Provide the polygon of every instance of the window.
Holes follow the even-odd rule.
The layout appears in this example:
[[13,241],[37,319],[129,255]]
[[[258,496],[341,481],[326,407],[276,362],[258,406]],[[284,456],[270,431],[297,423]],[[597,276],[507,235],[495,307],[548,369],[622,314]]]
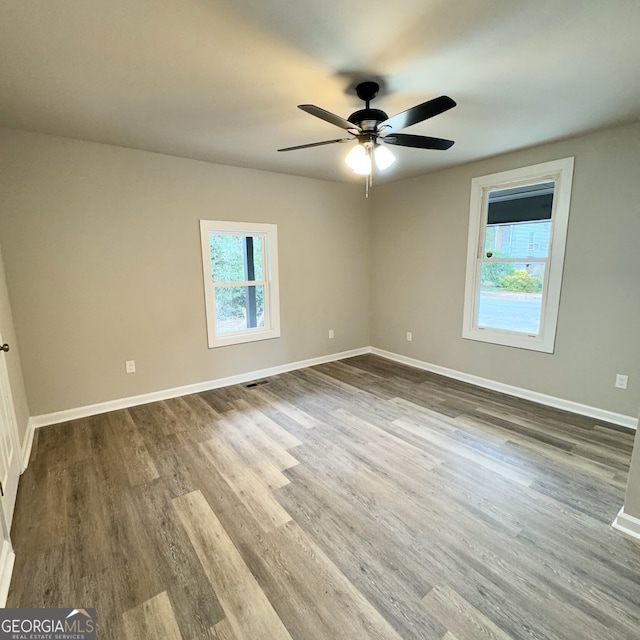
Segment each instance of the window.
[[277,225],[200,220],[208,338],[209,348],[280,337],[277,260]]
[[463,328],[463,338],[552,353],[554,348],[568,220],[573,169],[573,157],[528,167],[476,178],[472,182]]

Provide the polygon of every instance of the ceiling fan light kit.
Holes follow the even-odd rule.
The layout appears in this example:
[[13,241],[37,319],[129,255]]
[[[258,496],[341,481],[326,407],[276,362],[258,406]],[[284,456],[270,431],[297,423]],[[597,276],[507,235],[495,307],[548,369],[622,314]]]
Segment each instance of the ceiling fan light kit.
[[371,172],[371,159],[367,149],[363,144],[358,143],[350,149],[345,158],[346,165],[359,175],[369,175]]
[[376,166],[378,170],[383,171],[390,167],[396,160],[395,155],[386,147],[380,144],[377,144],[374,149],[374,157]]
[[376,82],[368,81],[357,84],[356,91],[359,98],[365,102],[365,108],[355,112],[345,119],[314,105],[297,105],[300,109],[347,131],[352,137],[329,140],[279,149],[278,151],[289,151],[357,140],[357,144],[346,154],[345,162],[356,174],[366,176],[367,195],[372,179],[373,161],[379,171],[383,171],[391,166],[396,160],[395,156],[385,145],[392,145],[435,150],[446,150],[455,143],[450,140],[425,136],[397,133],[397,131],[435,116],[456,106],[455,101],[447,96],[441,96],[415,106],[394,116],[390,117],[382,110],[370,108],[370,101],[378,94],[379,86]]
[[372,171],[371,155],[374,159],[376,168],[380,171],[384,171],[394,163],[396,159],[393,153],[388,149],[380,144],[375,144],[368,142],[363,144],[359,143],[350,149],[345,158],[346,165],[353,170],[356,175],[369,175]]

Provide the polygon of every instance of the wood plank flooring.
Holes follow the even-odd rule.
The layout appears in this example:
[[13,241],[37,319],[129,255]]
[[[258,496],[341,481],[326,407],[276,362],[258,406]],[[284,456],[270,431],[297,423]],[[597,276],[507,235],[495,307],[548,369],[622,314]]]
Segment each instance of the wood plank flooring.
[[17,558],[7,607],[96,607],[101,640],[312,640],[637,639],[640,635],[640,545],[609,527],[622,503],[634,435],[620,428],[501,395],[368,355],[269,378],[268,384],[225,388],[44,428],[37,432],[31,462],[21,481],[12,533]]

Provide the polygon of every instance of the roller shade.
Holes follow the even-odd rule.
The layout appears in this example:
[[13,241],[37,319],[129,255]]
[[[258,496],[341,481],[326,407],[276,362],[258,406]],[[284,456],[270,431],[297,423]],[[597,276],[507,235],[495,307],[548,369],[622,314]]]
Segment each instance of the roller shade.
[[493,191],[489,193],[487,225],[519,223],[551,219],[553,200],[554,183],[544,183],[544,184]]

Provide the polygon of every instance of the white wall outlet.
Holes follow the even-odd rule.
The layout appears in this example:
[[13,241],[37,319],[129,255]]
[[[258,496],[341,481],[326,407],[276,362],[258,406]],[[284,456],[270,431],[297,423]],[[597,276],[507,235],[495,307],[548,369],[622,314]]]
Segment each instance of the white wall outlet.
[[334,337],[334,331],[335,330],[331,329],[329,331],[329,339],[333,339]]
[[616,376],[615,387],[621,389],[627,389],[628,383],[628,375],[621,374],[617,374]]
[[407,332],[406,335],[406,340],[410,342],[412,341],[412,332]]
[[135,373],[136,369],[135,362],[134,360],[128,360],[130,361],[126,361],[125,365],[126,369],[126,373]]

